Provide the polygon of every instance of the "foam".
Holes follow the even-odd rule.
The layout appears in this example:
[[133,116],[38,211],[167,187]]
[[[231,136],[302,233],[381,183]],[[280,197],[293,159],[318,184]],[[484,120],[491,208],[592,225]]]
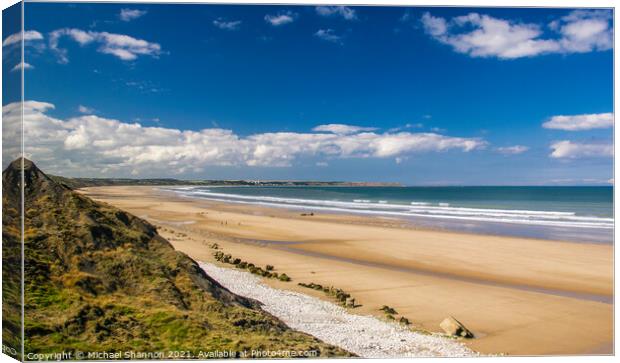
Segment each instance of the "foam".
[[356,199],[351,202],[344,201],[289,198],[265,196],[253,196],[224,193],[216,193],[199,189],[187,189],[169,188],[169,189],[185,196],[227,202],[262,205],[271,207],[351,213],[357,214],[408,217],[421,217],[435,219],[519,224],[563,227],[612,229],[614,225],[613,218],[607,218],[591,216],[576,216],[574,212],[554,211],[522,210],[451,207],[449,203],[439,203],[433,206],[426,202],[412,202],[408,204],[397,204],[384,201],[373,202],[367,199]]

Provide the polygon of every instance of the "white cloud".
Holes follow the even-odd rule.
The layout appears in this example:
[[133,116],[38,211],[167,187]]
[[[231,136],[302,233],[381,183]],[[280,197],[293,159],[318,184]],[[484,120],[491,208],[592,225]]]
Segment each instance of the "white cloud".
[[[322,158],[395,158],[423,152],[437,152],[451,150],[469,151],[485,147],[486,141],[476,138],[451,137],[430,133],[382,133],[366,132],[342,134],[334,133],[316,133],[272,132],[241,137],[232,131],[219,128],[204,129],[199,131],[173,129],[160,127],[145,127],[137,123],[128,123],[91,115],[85,115],[64,120],[51,117],[46,113],[55,106],[45,102],[28,101],[24,103],[25,114],[24,121],[25,137],[29,140],[25,155],[52,172],[68,175],[149,175],[181,174],[198,171],[210,166],[244,166],[285,167],[293,165],[298,159],[309,157]],[[11,147],[10,138],[18,139],[20,112],[19,102],[3,106],[3,114],[6,124],[3,141],[7,141],[8,148],[3,161],[5,166],[19,146]]]
[[234,21],[227,21],[221,18],[219,18],[213,21],[213,25],[221,29],[226,30],[234,31],[239,29],[242,22],[242,21],[238,20]]
[[549,147],[553,150],[549,157],[561,159],[574,159],[586,157],[613,157],[614,153],[613,144],[599,143],[581,143],[564,140],[552,143]]
[[275,15],[272,15],[268,14],[264,16],[265,21],[274,26],[279,26],[294,22],[298,15],[299,14],[289,11],[285,11],[279,13]]
[[331,42],[337,44],[342,44],[342,39],[343,37],[336,34],[335,33],[333,29],[320,29],[313,35],[323,40]]
[[313,131],[322,132],[328,132],[338,134],[349,134],[361,132],[366,131],[373,131],[378,129],[374,127],[364,127],[356,126],[341,124],[326,124],[317,126],[312,129]]
[[148,55],[154,57],[161,55],[161,46],[158,44],[135,38],[127,35],[104,32],[85,31],[78,29],[64,28],[53,31],[49,35],[49,48],[58,55],[59,63],[68,63],[68,58],[66,49],[59,48],[58,44],[61,37],[65,36],[75,41],[82,46],[90,44],[99,44],[98,51],[105,54],[111,54],[122,60],[134,60],[141,55]]
[[344,6],[317,6],[315,9],[317,13],[322,16],[328,17],[333,16],[340,16],[346,20],[357,20],[357,15],[356,11],[348,7]]
[[446,19],[439,17],[435,17],[426,11],[422,16],[421,20],[423,24],[425,31],[429,34],[435,37],[443,37],[447,33],[448,27]]
[[441,17],[436,17],[427,12],[423,14],[421,21],[427,33],[442,43],[452,46],[456,52],[467,54],[473,57],[495,57],[503,59],[512,59],[552,53],[580,53],[607,50],[612,48],[613,30],[611,23],[611,12],[606,10],[587,11],[577,10],[562,18],[552,22],[547,26],[555,33],[555,37],[545,37],[542,24],[524,23],[496,18],[486,15],[475,13],[455,17],[449,20]]
[[91,114],[95,112],[94,109],[83,105],[79,105],[78,107],[78,111],[81,113],[86,114]]
[[611,49],[613,45],[613,29],[610,23],[612,20],[612,12],[607,10],[594,11],[582,10],[577,10],[564,17],[559,21],[550,23],[551,28],[559,28],[559,32],[563,35],[560,41],[563,50],[568,53],[578,53],[589,52],[595,50],[604,50]]
[[505,155],[514,155],[523,153],[529,150],[529,147],[521,145],[513,145],[515,146],[501,147],[496,148],[497,151]]
[[613,127],[614,121],[614,117],[613,113],[600,113],[598,114],[563,115],[553,116],[541,126],[545,128],[550,129],[555,129],[571,131],[575,131],[605,128],[609,128]]
[[24,70],[28,69],[32,69],[35,67],[25,62],[21,63],[21,62],[17,64],[10,70],[13,72],[21,71],[23,67]]
[[[20,43],[22,39],[22,32],[19,33],[11,34],[3,40],[2,47]],[[32,30],[28,30],[23,33],[24,37],[24,42],[32,41],[37,40],[43,40],[43,35],[37,31]]]
[[119,17],[122,21],[128,22],[143,16],[148,12],[144,10],[132,9],[128,9],[124,8],[120,10]]

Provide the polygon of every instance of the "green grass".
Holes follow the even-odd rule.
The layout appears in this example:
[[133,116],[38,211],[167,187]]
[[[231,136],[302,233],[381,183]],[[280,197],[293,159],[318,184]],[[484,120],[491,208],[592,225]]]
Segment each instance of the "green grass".
[[[48,178],[35,167],[25,171],[27,180],[25,234],[25,304],[26,352],[43,353],[79,350],[84,351],[129,351],[187,350],[192,351],[260,349],[281,350],[316,350],[323,356],[346,356],[350,353],[324,343],[311,336],[292,330],[272,316],[264,312],[253,302],[235,295],[213,283],[194,261],[173,249],[169,242],[158,235],[155,227],[140,219],[113,207],[95,202],[70,190]],[[5,343],[16,339],[20,321],[14,321],[19,310],[3,303]],[[6,268],[3,272],[5,297],[18,297],[18,280],[16,284]],[[3,241],[18,240],[18,229],[10,228],[14,216],[5,212]],[[5,190],[3,203],[4,211],[10,212],[18,197]],[[14,244],[9,244],[11,255],[3,255],[4,262],[11,262],[6,257],[17,256]],[[18,179],[13,170],[3,172],[3,179]],[[15,323],[15,331],[6,331],[7,323]]]

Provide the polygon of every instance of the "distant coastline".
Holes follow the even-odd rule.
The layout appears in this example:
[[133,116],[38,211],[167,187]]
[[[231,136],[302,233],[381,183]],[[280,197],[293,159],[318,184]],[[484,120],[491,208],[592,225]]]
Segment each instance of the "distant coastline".
[[403,185],[397,182],[372,182],[338,181],[269,180],[219,180],[215,179],[195,180],[188,180],[169,178],[141,178],[137,179],[129,178],[72,178],[53,175],[49,176],[54,180],[64,184],[74,189],[87,187],[104,186],[146,186],[150,185],[157,186],[267,186],[271,187],[278,186],[326,186],[335,187],[339,186],[352,187],[403,187]]

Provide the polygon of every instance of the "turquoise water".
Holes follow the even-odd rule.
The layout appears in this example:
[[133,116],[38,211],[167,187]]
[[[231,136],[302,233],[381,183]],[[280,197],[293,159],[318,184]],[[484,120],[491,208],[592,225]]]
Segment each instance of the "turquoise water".
[[171,188],[176,192],[187,197],[297,209],[306,211],[348,213],[402,218],[414,224],[431,227],[485,233],[578,241],[613,242],[613,187],[373,187],[297,187],[185,187]]

